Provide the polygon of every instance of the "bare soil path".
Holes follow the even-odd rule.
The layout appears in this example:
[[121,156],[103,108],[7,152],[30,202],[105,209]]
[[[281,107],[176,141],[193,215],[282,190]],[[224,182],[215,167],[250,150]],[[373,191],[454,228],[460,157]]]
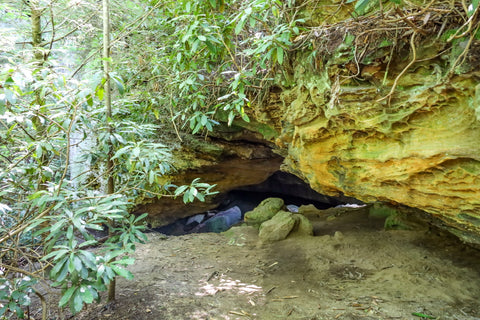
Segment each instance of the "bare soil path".
[[138,247],[135,264],[130,267],[136,279],[130,281],[119,279],[117,286],[118,302],[108,307],[101,305],[92,306],[76,318],[85,320],[104,319],[146,320],[157,319],[173,320],[180,319],[383,319],[422,319],[422,315],[442,319],[454,319],[461,320],[480,319],[480,251],[465,245],[450,235],[428,226],[420,226],[414,230],[383,230],[383,220],[369,218],[359,210],[341,214],[310,217],[315,227],[316,237],[290,237],[285,240],[269,244],[259,243],[256,229],[247,226],[235,227],[223,234],[193,234],[170,238],[156,233],[149,234],[149,242]]

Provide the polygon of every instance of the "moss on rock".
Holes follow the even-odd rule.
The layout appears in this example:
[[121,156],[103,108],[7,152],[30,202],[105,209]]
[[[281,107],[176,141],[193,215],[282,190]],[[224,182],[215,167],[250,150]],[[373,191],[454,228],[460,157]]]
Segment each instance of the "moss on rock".
[[294,218],[292,213],[284,211],[279,211],[269,220],[264,222],[260,225],[259,232],[259,236],[260,240],[266,242],[283,240],[287,237],[294,227],[297,220]]
[[247,223],[253,225],[259,225],[275,216],[284,206],[284,201],[280,198],[267,198],[260,203],[254,210],[246,212],[244,218]]

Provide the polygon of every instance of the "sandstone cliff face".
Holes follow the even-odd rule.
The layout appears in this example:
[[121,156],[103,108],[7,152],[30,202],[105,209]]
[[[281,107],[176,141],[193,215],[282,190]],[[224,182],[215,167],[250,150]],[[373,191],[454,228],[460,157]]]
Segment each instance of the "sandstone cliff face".
[[[348,43],[348,32],[344,32],[330,54],[312,58],[312,50],[296,51],[291,58],[290,72],[282,71],[264,104],[255,108],[256,118],[274,127],[279,134],[276,144],[286,156],[283,169],[301,177],[320,193],[331,195],[344,194],[367,202],[382,201],[402,204],[423,210],[439,218],[455,232],[469,242],[479,242],[480,228],[480,122],[476,113],[480,104],[480,85],[475,52],[468,53],[461,71],[450,72],[451,61],[456,57],[451,49],[449,54],[442,54],[450,45],[432,37],[408,37],[403,47],[384,51],[379,44],[376,49],[368,48],[370,55],[368,63],[365,54],[363,62],[343,58],[356,49],[357,42]],[[479,40],[473,40],[473,49]],[[389,95],[393,85],[396,89]]]

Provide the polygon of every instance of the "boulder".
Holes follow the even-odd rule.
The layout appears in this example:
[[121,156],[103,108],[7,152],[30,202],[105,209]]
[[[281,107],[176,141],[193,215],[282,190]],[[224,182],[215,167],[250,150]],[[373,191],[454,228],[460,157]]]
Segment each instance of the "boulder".
[[295,218],[294,218],[292,213],[284,211],[279,211],[274,217],[267,221],[263,222],[260,226],[259,232],[259,236],[260,240],[264,242],[277,241],[285,239],[294,227],[296,222]]
[[299,207],[295,205],[291,204],[287,205],[286,204],[286,209],[290,212],[294,213],[298,213]]
[[185,230],[190,230],[192,229],[203,222],[205,220],[206,214],[198,214],[188,218],[185,224]]
[[320,210],[313,205],[314,204],[311,204],[307,205],[303,205],[299,207],[298,212],[298,213],[303,215],[306,216],[317,217],[322,214],[323,214],[323,210]]
[[313,226],[309,219],[304,216],[301,214],[293,214],[293,218],[295,219],[295,225],[292,231],[295,235],[306,236],[313,236]]
[[275,216],[284,206],[284,201],[279,198],[267,198],[260,203],[254,210],[246,212],[244,218],[246,223],[253,225],[259,225]]
[[232,226],[236,224],[241,221],[242,217],[241,216],[241,212],[239,207],[235,206],[227,210],[220,212],[213,217],[209,219],[192,230],[192,232],[213,232],[218,233],[223,232],[227,230]]

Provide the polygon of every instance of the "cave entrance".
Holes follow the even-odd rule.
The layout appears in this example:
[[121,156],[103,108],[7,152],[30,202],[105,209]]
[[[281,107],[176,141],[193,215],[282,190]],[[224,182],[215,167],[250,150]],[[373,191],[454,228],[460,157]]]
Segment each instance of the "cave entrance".
[[280,171],[277,171],[263,182],[259,184],[239,187],[216,197],[220,205],[214,209],[187,217],[178,220],[170,224],[152,229],[158,232],[168,235],[182,235],[191,233],[214,232],[222,232],[237,224],[241,223],[246,212],[251,211],[265,199],[272,197],[282,198],[286,206],[286,209],[295,213],[299,206],[312,204],[318,209],[322,210],[341,205],[350,204],[363,204],[358,200],[344,196],[338,197],[332,197],[321,194],[312,189],[309,185],[299,178],[292,174]]

